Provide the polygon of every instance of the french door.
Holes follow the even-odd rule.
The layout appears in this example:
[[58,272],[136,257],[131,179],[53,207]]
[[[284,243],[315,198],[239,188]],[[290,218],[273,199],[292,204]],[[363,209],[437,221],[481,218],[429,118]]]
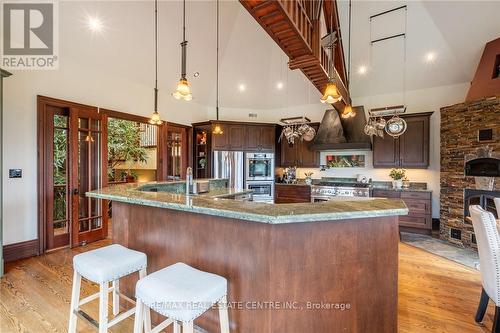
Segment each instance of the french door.
[[39,224],[40,252],[67,246],[75,246],[105,238],[107,234],[107,215],[105,214],[107,203],[102,200],[85,197],[85,193],[105,186],[106,160],[106,121],[96,108],[39,96],[38,100],[39,168]]

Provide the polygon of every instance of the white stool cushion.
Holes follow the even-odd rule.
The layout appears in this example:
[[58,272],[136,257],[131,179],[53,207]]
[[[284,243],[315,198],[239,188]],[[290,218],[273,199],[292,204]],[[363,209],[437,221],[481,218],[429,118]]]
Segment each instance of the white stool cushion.
[[118,244],[114,244],[105,247],[79,254],[73,258],[73,266],[76,271],[85,278],[96,283],[103,283],[113,281],[147,267],[147,257],[144,253],[132,250]]
[[183,263],[176,263],[153,273],[139,280],[136,286],[136,298],[140,299],[145,305],[157,312],[171,319],[188,322],[193,320],[198,317],[211,307],[227,294],[227,280],[223,277],[195,269]]

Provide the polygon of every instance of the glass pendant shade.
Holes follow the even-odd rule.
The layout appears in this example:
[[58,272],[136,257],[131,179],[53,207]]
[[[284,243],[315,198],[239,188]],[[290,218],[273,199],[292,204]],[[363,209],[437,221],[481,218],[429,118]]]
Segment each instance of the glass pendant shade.
[[160,114],[159,115],[158,111],[154,111],[149,121],[150,124],[155,125],[160,125],[164,122],[162,122]]
[[192,100],[192,96],[188,81],[184,78],[181,78],[174,93],[172,93],[172,95],[175,99],[179,100],[190,101]]
[[321,101],[323,103],[328,103],[330,104],[335,103],[341,100],[343,98],[342,97],[339,92],[337,87],[334,82],[330,81],[327,85],[325,89],[324,95],[322,96]]
[[341,113],[341,117],[345,119],[348,118],[353,117],[357,114],[356,113],[352,108],[350,105],[346,105],[344,108],[343,112]]
[[224,133],[221,127],[219,127],[221,126],[217,124],[216,126],[215,124],[212,134],[219,135],[223,134]]

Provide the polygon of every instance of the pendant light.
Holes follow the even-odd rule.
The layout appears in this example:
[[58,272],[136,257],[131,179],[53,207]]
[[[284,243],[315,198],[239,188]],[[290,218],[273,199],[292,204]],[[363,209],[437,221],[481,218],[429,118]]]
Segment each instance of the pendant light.
[[[351,0],[349,2],[349,26],[348,30],[349,34],[348,47],[348,60],[347,81],[347,89],[350,94],[350,88],[349,90],[350,85],[351,61],[351,21],[352,17],[351,13],[352,9],[351,10],[352,6]],[[352,108],[352,106],[346,102],[346,104],[341,114],[341,117],[345,119],[346,118],[355,117],[356,113]]]
[[342,98],[335,83],[334,75],[334,64],[335,60],[334,57],[335,53],[334,51],[336,44],[334,40],[333,31],[334,14],[333,1],[332,3],[331,27],[330,40],[330,46],[329,44],[330,52],[330,58],[329,68],[328,72],[329,80],[325,89],[324,94],[321,99],[321,102],[331,104],[335,103],[341,100]]
[[[216,3],[216,58],[216,120],[219,121],[219,0],[217,0]],[[223,134],[223,130],[219,124],[215,124],[212,134],[219,135]]]
[[185,34],[185,29],[186,7],[186,2],[187,1],[183,0],[183,40],[180,45],[181,45],[181,77],[178,83],[176,90],[171,94],[174,98],[179,100],[190,101],[192,100],[192,96],[187,78],[186,77],[186,58],[187,46],[188,42],[186,41]]
[[161,117],[158,111],[158,89],[157,85],[158,67],[158,2],[159,1],[155,0],[154,19],[154,31],[155,53],[155,77],[154,100],[154,111],[149,121],[150,124],[155,125],[161,125],[162,123]]

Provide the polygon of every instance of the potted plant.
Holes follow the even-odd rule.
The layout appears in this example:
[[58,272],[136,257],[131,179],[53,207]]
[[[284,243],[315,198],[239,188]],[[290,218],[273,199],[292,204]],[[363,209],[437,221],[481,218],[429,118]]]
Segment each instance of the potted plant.
[[389,175],[393,180],[393,188],[397,189],[401,189],[402,188],[403,178],[405,178],[405,172],[407,172],[403,169],[392,169]]
[[305,178],[305,182],[307,185],[311,185],[312,184],[312,180],[311,176],[313,175],[313,172],[306,172],[304,173],[306,177]]

